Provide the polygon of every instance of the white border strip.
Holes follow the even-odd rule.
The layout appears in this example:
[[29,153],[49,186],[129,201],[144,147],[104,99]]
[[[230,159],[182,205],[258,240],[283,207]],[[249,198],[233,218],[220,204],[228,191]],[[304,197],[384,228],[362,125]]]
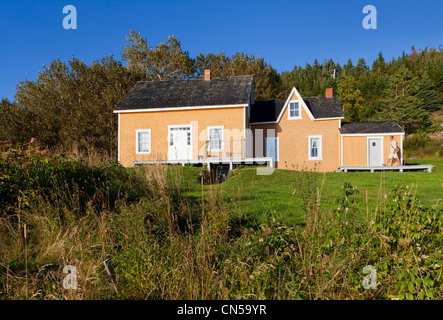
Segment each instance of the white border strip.
[[390,133],[370,133],[364,134],[366,133],[350,134],[342,134],[340,133],[341,136],[384,136],[399,135],[403,135],[404,137],[405,133],[403,132],[394,132]]
[[191,110],[206,109],[230,108],[246,107],[249,105],[247,104],[240,104],[236,105],[226,105],[206,106],[184,107],[162,108],[139,109],[129,110],[114,110],[113,113],[133,113],[148,112],[169,111]]
[[118,160],[120,163],[120,139],[121,129],[120,114],[118,114]]

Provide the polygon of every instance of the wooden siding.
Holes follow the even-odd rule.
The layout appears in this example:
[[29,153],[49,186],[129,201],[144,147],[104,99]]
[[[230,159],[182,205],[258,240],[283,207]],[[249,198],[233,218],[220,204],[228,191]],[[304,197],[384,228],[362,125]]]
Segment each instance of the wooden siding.
[[[196,159],[204,154],[204,141],[208,139],[207,126],[224,126],[224,140],[231,140],[231,143],[226,141],[223,152],[215,152],[209,153],[210,156],[225,157],[227,152],[232,153],[237,157],[242,156],[243,149],[243,145],[241,141],[232,142],[232,140],[240,140],[244,138],[245,121],[245,108],[240,107],[238,108],[222,108],[212,109],[190,110],[159,111],[153,112],[129,113],[120,113],[120,128],[119,132],[120,150],[120,161],[122,165],[126,167],[131,166],[133,161],[153,160],[168,160],[168,125],[191,125],[192,129],[192,158]],[[151,154],[136,154],[136,129],[151,129]]]
[[[343,166],[368,166],[368,141],[367,143],[368,136],[357,135],[351,136],[343,136]],[[393,134],[382,134],[378,135],[371,135],[370,137],[383,137],[383,163],[388,163],[388,159],[390,152],[390,136]],[[401,135],[394,135],[394,139],[397,143],[401,149]]]
[[367,166],[368,152],[367,136],[343,136],[343,166]]
[[[275,136],[279,138],[279,160],[276,164],[276,168],[283,169],[308,170],[315,170],[323,172],[333,171],[340,166],[340,148],[339,119],[312,121],[305,109],[300,104],[302,115],[302,119],[288,120],[289,108],[285,110],[279,123],[277,124],[270,124],[250,125],[256,140],[261,138],[257,131],[260,129],[263,130],[263,138],[262,150],[257,149],[256,141],[254,141],[254,156],[265,155],[265,145],[264,140],[267,135],[267,129],[275,129]],[[309,160],[309,136],[318,135],[322,136],[322,160]],[[291,101],[298,101],[296,94],[291,97]]]

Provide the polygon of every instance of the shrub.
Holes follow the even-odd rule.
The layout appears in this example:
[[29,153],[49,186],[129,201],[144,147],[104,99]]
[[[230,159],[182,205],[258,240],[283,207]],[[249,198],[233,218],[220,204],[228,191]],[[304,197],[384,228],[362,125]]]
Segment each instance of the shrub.
[[130,176],[126,170],[117,161],[108,161],[94,165],[90,165],[82,159],[68,156],[41,154],[31,147],[24,152],[19,149],[9,148],[0,159],[0,210],[6,212],[13,213],[16,208],[28,205],[31,201],[43,198],[55,202],[63,201],[69,204],[73,199],[72,195],[76,195],[77,203],[71,204],[80,212],[84,212],[87,204],[113,209],[118,199],[124,198],[130,201],[138,200],[146,194],[145,182],[137,176]]
[[411,157],[420,158],[440,158],[443,154],[442,139],[433,139],[429,137],[426,133],[418,133],[416,134],[407,136],[404,142],[404,153],[406,157],[413,158]]

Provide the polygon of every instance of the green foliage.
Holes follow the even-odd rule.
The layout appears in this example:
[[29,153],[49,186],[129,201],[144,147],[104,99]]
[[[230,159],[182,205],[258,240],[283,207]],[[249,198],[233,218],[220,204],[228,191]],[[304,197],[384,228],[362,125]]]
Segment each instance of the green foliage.
[[359,190],[348,182],[345,183],[341,188],[342,193],[337,202],[338,202],[337,212],[343,215],[345,218],[351,215],[355,219],[358,214],[358,204],[354,196],[359,193]]
[[[68,197],[75,197],[77,187],[67,190],[67,196],[55,203],[44,197],[21,208],[20,215],[0,216],[0,276],[0,298],[65,299],[367,299],[441,299],[443,293],[442,278],[442,206],[423,207],[412,188],[399,186],[380,198],[374,210],[361,212],[360,192],[353,184],[345,182],[333,200],[337,207],[333,210],[321,210],[323,184],[322,175],[311,172],[294,176],[297,196],[304,202],[305,214],[303,224],[288,225],[279,221],[277,210],[271,208],[254,214],[263,218],[251,224],[243,224],[244,212],[228,206],[222,185],[207,185],[198,200],[182,192],[186,184],[181,167],[163,166],[138,167],[125,174],[117,164],[88,165],[77,159],[62,161],[58,158],[40,157],[39,162],[47,159],[51,166],[43,166],[49,175],[67,181],[70,174],[76,173],[93,184],[96,177],[106,180],[100,189],[124,188],[128,180],[144,179],[143,193],[133,200],[121,196],[114,207],[87,205],[85,215],[71,215],[81,210],[71,207]],[[77,266],[79,288],[74,291],[62,290],[63,266],[68,264]],[[363,288],[363,267],[374,264],[377,272],[377,289]],[[117,291],[110,286],[103,265],[104,258],[111,260],[115,270]],[[47,182],[39,178],[34,181],[45,190]],[[8,154],[8,162],[21,160]],[[23,224],[27,225],[27,236],[23,237]],[[195,182],[197,169],[189,179]]]
[[[344,66],[327,59],[321,64],[315,59],[312,65],[308,63],[305,67],[295,67],[291,72],[281,72],[282,90],[288,92],[295,86],[300,92],[302,96],[319,96],[324,95],[324,87],[332,87],[338,83],[338,88],[340,92],[340,82],[351,93],[360,92],[362,99],[352,116],[346,115],[354,121],[397,120],[411,133],[419,131],[428,131],[430,123],[428,112],[440,108],[443,95],[443,55],[441,49],[426,49],[418,51],[412,48],[410,55],[403,52],[403,55],[386,62],[381,52],[370,69],[363,59],[359,59],[355,66],[350,58]],[[353,95],[344,95],[339,93],[340,101],[345,111],[355,104]],[[350,76],[354,78],[355,82],[349,83]],[[397,90],[405,90],[401,93]]]
[[281,85],[279,76],[276,70],[269,64],[265,62],[264,58],[246,54],[242,52],[238,52],[229,57],[227,57],[223,51],[217,55],[211,53],[199,54],[196,59],[196,76],[201,78],[205,69],[211,69],[211,77],[226,77],[244,75],[254,75],[255,99],[260,100],[271,100],[281,98],[286,98],[288,92],[282,92],[280,87]]
[[420,129],[423,130],[430,125],[429,112],[423,108],[422,102],[417,95],[419,88],[418,81],[411,71],[404,66],[401,66],[397,72],[391,77],[389,86],[385,93],[386,97],[382,101],[382,108],[378,115],[379,119],[397,121],[402,128],[408,133],[415,132]]
[[356,89],[356,79],[352,76],[345,76],[340,80],[338,87],[338,94],[345,116],[345,121],[359,121],[361,115],[363,111],[363,106],[362,104],[364,100],[361,96],[361,93],[359,89]]
[[59,60],[53,60],[49,66],[45,66],[35,81],[23,81],[17,86],[16,102],[4,110],[2,106],[1,127],[4,122],[7,127],[12,129],[10,133],[3,133],[1,138],[23,143],[35,138],[54,149],[87,151],[92,148],[99,152],[110,155],[116,153],[117,143],[117,118],[112,112],[115,107],[138,80],[137,76],[131,73],[118,61],[111,56],[93,62],[89,66],[74,57],[66,63]]
[[147,80],[152,81],[180,79],[186,79],[193,76],[194,71],[194,60],[190,58],[188,52],[182,50],[181,45],[175,36],[170,36],[165,43],[161,43],[153,48],[148,47],[147,42],[137,31],[130,30],[130,36],[126,37],[128,44],[123,49],[122,57],[124,61],[127,61],[129,70],[136,73],[141,73]]
[[435,111],[440,110],[441,106],[441,101],[436,90],[435,91],[435,86],[428,76],[427,72],[425,72],[419,84],[419,90],[417,96],[420,101],[421,106],[426,110],[431,111]]
[[443,156],[443,152],[442,139],[434,139],[430,138],[428,134],[424,133],[416,133],[418,134],[408,135],[404,141],[404,145],[405,155],[410,158],[439,158]]
[[421,147],[426,147],[432,139],[426,134],[424,133],[418,133],[420,134],[416,134],[407,136],[404,142],[404,148],[408,150],[415,150]]
[[345,65],[326,59],[321,64],[316,58],[312,64],[307,63],[305,67],[295,66],[292,71],[279,74],[264,58],[237,52],[230,57],[223,53],[198,53],[194,59],[182,48],[179,40],[174,36],[168,37],[167,41],[151,47],[139,32],[130,30],[126,45],[122,50],[122,59],[127,63],[126,67],[112,56],[95,61],[88,65],[74,57],[67,62],[57,59],[45,66],[34,81],[25,80],[19,83],[14,102],[2,99],[0,103],[0,139],[24,143],[35,137],[54,150],[82,152],[89,154],[96,152],[110,156],[116,156],[117,140],[117,118],[112,111],[138,80],[196,79],[202,77],[204,69],[211,69],[212,77],[222,77],[254,74],[255,96],[256,100],[285,99],[294,86],[299,90],[302,96],[323,96],[326,88],[332,87],[339,97],[348,121],[396,120],[410,133],[435,131],[439,124],[431,125],[428,112],[440,109],[443,96],[443,55],[441,49],[412,50],[410,54],[406,54],[387,62],[381,52],[370,68],[364,59],[359,59],[356,65],[349,59]]
[[54,203],[70,203],[70,210],[76,209],[78,214],[83,214],[88,206],[95,206],[103,208],[114,208],[117,200],[124,198],[131,202],[140,198],[145,192],[143,182],[130,177],[127,171],[117,161],[110,161],[91,166],[82,159],[69,156],[50,155],[39,152],[39,147],[34,145],[14,148],[10,146],[0,159],[0,211],[14,213],[17,206],[21,209],[28,207],[35,201],[46,199]]
[[434,299],[442,293],[443,283],[440,279],[442,268],[443,257],[440,249],[442,245],[442,210],[441,206],[435,209],[423,208],[417,201],[413,191],[407,187],[397,187],[387,196],[385,209],[382,214],[378,215],[375,222],[372,226],[379,236],[379,244],[383,247],[387,254],[379,258],[381,270],[381,284],[388,282],[388,273],[394,280],[394,287],[389,290],[388,297],[393,299],[422,300]]

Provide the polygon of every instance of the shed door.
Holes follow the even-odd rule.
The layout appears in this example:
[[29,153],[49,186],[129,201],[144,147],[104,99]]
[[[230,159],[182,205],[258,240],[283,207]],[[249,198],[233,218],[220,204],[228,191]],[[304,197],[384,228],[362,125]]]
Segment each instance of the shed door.
[[369,138],[368,141],[368,165],[371,166],[382,166],[383,156],[382,158],[383,153],[382,138]]

